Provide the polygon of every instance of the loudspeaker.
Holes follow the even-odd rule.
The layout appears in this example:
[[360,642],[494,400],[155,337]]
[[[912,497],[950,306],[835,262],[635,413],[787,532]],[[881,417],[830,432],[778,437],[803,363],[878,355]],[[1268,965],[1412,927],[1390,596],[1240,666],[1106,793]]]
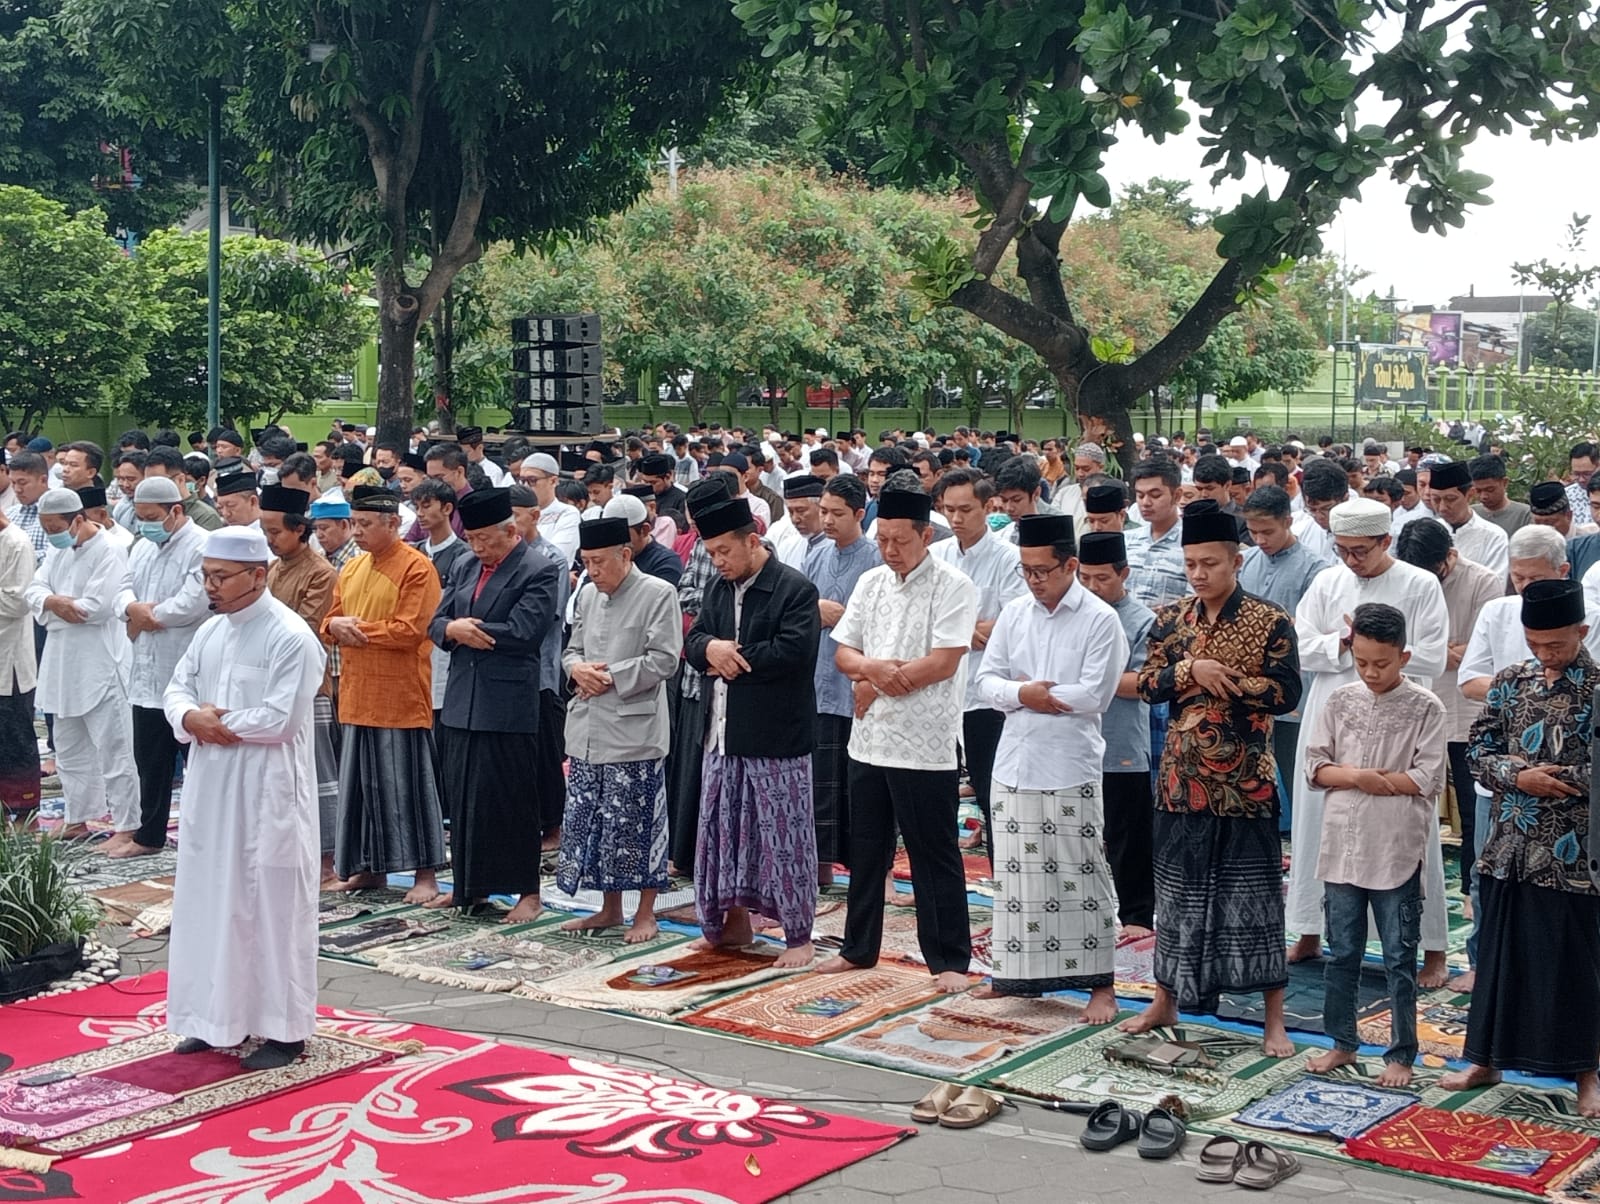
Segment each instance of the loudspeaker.
[[584,376],[534,376],[513,376],[513,399],[516,404],[567,406],[599,405],[602,400],[602,381],[600,375]]
[[600,346],[555,347],[557,346],[516,346],[512,353],[512,370],[516,374],[574,376],[599,375],[602,370],[602,354]]
[[560,346],[583,345],[597,345],[601,342],[600,321],[598,314],[565,314],[530,316],[512,320],[512,338],[514,343]]
[[603,433],[604,425],[601,406],[597,404],[580,406],[520,406],[512,410],[512,426],[517,430],[530,433],[591,436]]

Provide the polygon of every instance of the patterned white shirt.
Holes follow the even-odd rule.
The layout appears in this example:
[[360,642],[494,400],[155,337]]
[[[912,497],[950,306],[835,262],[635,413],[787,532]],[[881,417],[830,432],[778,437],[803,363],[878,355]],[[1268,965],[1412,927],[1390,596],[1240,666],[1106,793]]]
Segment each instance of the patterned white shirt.
[[[958,570],[930,554],[903,579],[885,564],[863,574],[832,634],[836,643],[857,649],[870,658],[913,660],[938,649],[969,648],[978,612],[978,589]],[[852,728],[848,751],[852,759],[879,767],[953,771],[957,766],[956,751],[966,687],[965,658],[953,676],[901,697],[879,696]]]

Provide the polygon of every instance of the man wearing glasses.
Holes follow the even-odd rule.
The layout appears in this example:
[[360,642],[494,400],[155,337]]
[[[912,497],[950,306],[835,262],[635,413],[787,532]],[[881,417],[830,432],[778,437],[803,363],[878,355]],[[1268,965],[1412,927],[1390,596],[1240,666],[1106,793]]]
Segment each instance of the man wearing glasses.
[[[1305,764],[1305,742],[1321,708],[1335,689],[1358,680],[1351,650],[1351,617],[1361,603],[1386,603],[1404,613],[1410,657],[1405,674],[1425,687],[1447,670],[1449,616],[1439,580],[1432,572],[1398,561],[1390,554],[1392,516],[1386,504],[1364,497],[1337,505],[1329,513],[1329,529],[1339,562],[1315,577],[1298,605],[1295,618],[1301,668],[1307,680],[1296,763]],[[1288,956],[1291,963],[1321,956],[1322,892],[1316,873],[1323,818],[1323,792],[1299,777],[1292,783],[1292,859],[1286,925],[1299,939]]]

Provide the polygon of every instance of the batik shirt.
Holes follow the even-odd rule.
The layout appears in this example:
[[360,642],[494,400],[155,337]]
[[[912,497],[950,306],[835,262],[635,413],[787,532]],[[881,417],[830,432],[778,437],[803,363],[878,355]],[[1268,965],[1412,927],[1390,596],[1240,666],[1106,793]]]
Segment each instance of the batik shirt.
[[[1491,683],[1483,712],[1472,725],[1467,754],[1472,771],[1493,796],[1491,815],[1493,823],[1479,863],[1479,871],[1494,877],[1574,893],[1596,893],[1588,872],[1590,753],[1592,703],[1600,672],[1586,648],[1580,648],[1578,656],[1554,684],[1547,683],[1539,661],[1528,659],[1503,669]],[[1559,779],[1579,788],[1580,794],[1568,797],[1533,797],[1515,787],[1519,771],[1541,763],[1560,766]]]
[[[1148,703],[1172,703],[1171,717],[1159,771],[1157,806],[1168,811],[1210,812],[1232,818],[1261,818],[1275,814],[1276,767],[1272,749],[1272,717],[1290,712],[1298,705],[1302,687],[1293,620],[1284,610],[1236,588],[1213,621],[1205,618],[1199,600],[1192,595],[1158,609],[1149,637],[1147,661],[1139,673],[1139,694]],[[1216,696],[1204,691],[1183,700],[1182,696],[1196,686],[1191,673],[1194,659],[1214,659],[1245,674],[1242,697]]]

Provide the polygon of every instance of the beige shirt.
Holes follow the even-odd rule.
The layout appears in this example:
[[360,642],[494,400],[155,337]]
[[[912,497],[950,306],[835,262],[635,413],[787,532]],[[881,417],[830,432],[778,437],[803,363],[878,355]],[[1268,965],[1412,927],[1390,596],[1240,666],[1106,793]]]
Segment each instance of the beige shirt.
[[1303,769],[1309,784],[1322,766],[1340,765],[1408,773],[1420,789],[1421,795],[1374,796],[1355,789],[1327,790],[1325,795],[1317,879],[1384,891],[1403,885],[1421,866],[1429,837],[1429,825],[1436,822],[1434,802],[1446,779],[1445,707],[1431,692],[1404,678],[1394,689],[1376,696],[1361,681],[1336,689],[1310,720]]
[[[1469,644],[1477,617],[1486,603],[1505,595],[1504,576],[1459,555],[1455,567],[1441,584],[1449,620],[1449,644]],[[1448,670],[1433,682],[1434,692],[1445,706],[1447,740],[1455,742],[1466,742],[1471,724],[1483,709],[1483,703],[1468,699],[1461,692],[1456,670]]]

